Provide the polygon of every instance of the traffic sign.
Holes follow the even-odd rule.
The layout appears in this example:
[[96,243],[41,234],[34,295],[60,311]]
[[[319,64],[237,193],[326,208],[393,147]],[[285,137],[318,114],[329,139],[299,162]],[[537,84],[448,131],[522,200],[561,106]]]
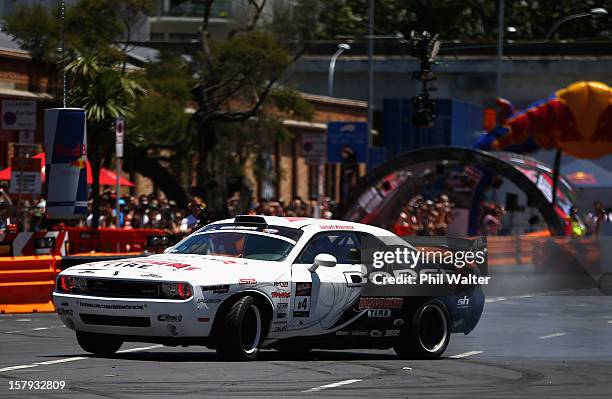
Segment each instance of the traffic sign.
[[368,141],[367,122],[328,122],[327,153],[328,162],[337,163],[363,163],[367,161],[368,145]]
[[121,158],[123,157],[123,153],[124,131],[124,120],[120,118],[116,119],[115,127],[116,139],[116,154],[117,158]]
[[301,152],[303,157],[310,158],[325,158],[327,154],[326,139],[326,133],[302,133],[301,138]]
[[10,194],[22,194],[37,195],[41,194],[41,160],[38,158],[13,158],[11,164],[11,169]]

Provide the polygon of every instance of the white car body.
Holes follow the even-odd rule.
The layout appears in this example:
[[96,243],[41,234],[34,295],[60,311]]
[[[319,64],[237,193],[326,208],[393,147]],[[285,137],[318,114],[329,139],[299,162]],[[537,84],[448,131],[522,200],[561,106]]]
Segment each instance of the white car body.
[[[300,337],[321,337],[353,335],[374,340],[399,336],[399,327],[404,321],[384,310],[377,315],[367,313],[372,306],[362,306],[359,302],[365,279],[365,270],[361,262],[349,263],[338,262],[334,267],[319,267],[312,271],[312,263],[300,263],[299,256],[307,245],[319,235],[348,237],[356,234],[390,238],[395,244],[403,242],[388,231],[376,227],[343,221],[302,218],[242,216],[243,221],[258,220],[262,225],[228,219],[213,223],[194,233],[162,254],[114,261],[104,261],[78,265],[65,270],[58,276],[58,282],[62,276],[87,279],[89,288],[100,286],[103,291],[107,285],[126,283],[143,284],[142,292],[153,292],[155,286],[164,282],[187,282],[193,287],[193,295],[187,299],[123,297],[115,291],[110,295],[87,292],[61,292],[58,288],[53,294],[53,300],[61,319],[67,327],[80,332],[122,336],[126,340],[157,342],[169,344],[201,344],[215,347],[208,341],[220,309],[238,296],[249,294],[258,298],[269,306],[267,326],[261,346],[269,346],[276,341]],[[180,248],[188,239],[204,234],[217,234],[228,231],[269,237],[289,243],[294,246],[282,261],[273,261],[224,256],[172,253],[173,249]],[[380,328],[349,331],[356,321],[368,317],[373,321],[386,321]],[[294,229],[302,235],[295,241],[277,233],[282,228]],[[399,305],[379,306],[398,310]]]

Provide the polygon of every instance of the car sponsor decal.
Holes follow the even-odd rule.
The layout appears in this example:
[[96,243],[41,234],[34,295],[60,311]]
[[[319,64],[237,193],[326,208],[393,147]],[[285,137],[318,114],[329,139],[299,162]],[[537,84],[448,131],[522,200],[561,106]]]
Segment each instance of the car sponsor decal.
[[288,282],[284,281],[278,281],[274,282],[274,287],[288,288]]
[[166,314],[162,314],[157,316],[157,320],[161,322],[181,322],[182,320],[182,315],[174,315]]
[[370,333],[366,330],[355,330],[357,331],[352,331],[351,330],[350,335],[355,336],[368,336],[368,333]]
[[468,297],[467,296],[463,296],[465,297],[458,299],[457,304],[457,308],[465,308],[469,307],[469,303],[470,301]]
[[387,318],[391,316],[391,310],[389,309],[368,309],[368,317],[373,318]]
[[399,336],[400,331],[399,329],[396,329],[392,330],[386,330],[385,333],[385,337],[395,337]]
[[75,302],[81,307],[98,308],[104,309],[121,310],[143,310],[148,306],[145,304],[139,304],[129,305],[117,304],[93,303],[78,301]]
[[157,274],[150,273],[148,274],[144,274],[140,275],[140,277],[157,278],[162,278],[162,276]]
[[285,319],[287,317],[287,313],[277,313],[277,318],[280,319]]
[[379,330],[372,330],[369,335],[372,337],[377,338],[382,337],[383,333],[383,331]]
[[209,299],[199,298],[197,301],[198,305],[199,303],[210,304],[217,304],[222,302],[222,299],[219,298],[215,299]]
[[348,225],[336,225],[330,224],[332,225],[321,225],[319,226],[321,230],[353,230],[355,229],[354,226]]
[[103,264],[95,265],[104,268],[129,268],[146,269],[152,267],[160,266],[171,267],[175,269],[179,269],[188,271],[197,270],[201,269],[198,267],[183,263],[168,262],[164,261],[152,260],[134,260],[127,262],[114,262]]
[[244,279],[239,279],[239,284],[242,285],[249,285],[256,284],[257,282],[257,280],[253,278],[242,278]]
[[398,318],[393,321],[393,325],[395,326],[399,326],[404,324],[404,319]]
[[341,331],[336,331],[336,335],[341,336],[348,336],[350,333],[350,331],[345,331],[339,330]]
[[230,285],[226,284],[224,285],[218,285],[202,286],[202,292],[204,293],[207,291],[212,291],[213,294],[225,294],[229,292]]
[[272,298],[290,298],[290,292],[276,291],[275,291],[271,293]]
[[296,292],[294,300],[294,307],[293,317],[310,317],[310,307],[312,286],[312,282],[296,282]]
[[403,303],[403,298],[399,297],[361,297],[359,300],[359,310],[363,310],[372,308],[389,309],[398,309],[402,307]]
[[287,331],[288,327],[287,326],[287,322],[286,320],[283,320],[279,321],[274,321],[273,323],[273,327],[272,331],[275,332],[282,332]]
[[72,316],[73,315],[73,311],[72,309],[68,309],[60,307],[57,310],[58,315],[68,315]]

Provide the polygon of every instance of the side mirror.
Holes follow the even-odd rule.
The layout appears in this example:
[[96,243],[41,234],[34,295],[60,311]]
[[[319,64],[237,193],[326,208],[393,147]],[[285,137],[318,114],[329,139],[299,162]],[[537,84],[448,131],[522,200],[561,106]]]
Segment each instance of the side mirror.
[[317,255],[314,259],[314,263],[313,264],[309,269],[310,272],[315,272],[317,268],[321,266],[324,267],[332,267],[336,266],[337,262],[337,260],[333,255],[324,253],[322,253]]

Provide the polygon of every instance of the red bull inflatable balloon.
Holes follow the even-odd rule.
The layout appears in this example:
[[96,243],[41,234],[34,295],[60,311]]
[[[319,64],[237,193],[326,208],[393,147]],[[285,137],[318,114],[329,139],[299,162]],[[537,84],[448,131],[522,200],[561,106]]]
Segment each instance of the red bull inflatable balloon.
[[534,104],[524,111],[514,112],[511,104],[505,100],[498,100],[503,116],[500,125],[484,136],[477,142],[476,147],[485,150],[501,150],[517,152],[530,152],[539,149],[560,149],[565,153],[578,158],[595,159],[612,153],[612,89],[602,82],[582,81],[573,84],[566,88],[559,90],[549,98]]

